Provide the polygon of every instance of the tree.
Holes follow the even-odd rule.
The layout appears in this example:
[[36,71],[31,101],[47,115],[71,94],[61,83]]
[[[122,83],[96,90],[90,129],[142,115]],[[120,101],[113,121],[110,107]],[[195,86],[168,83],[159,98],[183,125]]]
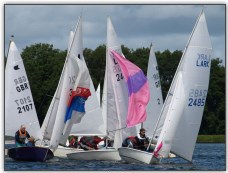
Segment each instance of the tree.
[[57,86],[60,76],[65,59],[66,55],[66,51],[62,51],[53,48],[53,45],[38,43],[40,44],[35,44],[25,48],[21,55],[23,59],[25,68],[26,70],[30,85],[34,101],[40,124],[42,123],[45,116],[51,100],[53,96]]
[[[47,111],[58,84],[67,52],[66,50],[63,51],[53,48],[53,45],[38,43],[25,48],[22,53],[22,57],[24,61],[25,68],[27,73],[33,96],[40,123],[41,125],[42,123]],[[212,59],[211,64],[210,82],[201,126],[200,130],[200,134],[225,134],[225,67],[220,65],[221,61],[218,59]],[[157,60],[161,82],[163,97],[165,99],[183,52],[177,50],[171,53],[168,49],[162,52],[159,51],[155,52]],[[85,48],[83,52],[94,86],[97,87],[100,82],[101,85],[101,94],[102,92],[106,62],[105,63],[106,55],[106,45],[100,45],[94,50]],[[141,68],[146,75],[150,48],[144,48],[130,49],[122,45],[122,50],[126,58]]]

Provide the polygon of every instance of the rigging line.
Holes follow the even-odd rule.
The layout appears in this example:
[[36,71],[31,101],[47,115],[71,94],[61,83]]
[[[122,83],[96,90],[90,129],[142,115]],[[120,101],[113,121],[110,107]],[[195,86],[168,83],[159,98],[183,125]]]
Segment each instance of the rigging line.
[[[53,99],[54,95],[50,95],[47,93],[51,93],[50,92],[53,88],[53,87],[56,83],[54,80],[51,86],[53,86],[48,90],[44,96],[42,101],[38,109],[37,113],[39,114],[42,107],[43,107],[44,101],[45,101],[47,96],[50,97],[52,97]],[[59,72],[61,70],[60,68]]]
[[[7,58],[8,60],[9,49],[10,51],[10,46],[11,42],[13,42],[14,35],[11,35],[11,36],[8,49],[7,54]],[[4,50],[5,50],[5,49],[4,48]],[[4,54],[5,56],[5,53]],[[4,59],[5,59],[5,58],[4,57]]]
[[121,130],[127,128],[127,126],[117,129],[109,131],[107,131],[109,132],[107,133],[116,131]]

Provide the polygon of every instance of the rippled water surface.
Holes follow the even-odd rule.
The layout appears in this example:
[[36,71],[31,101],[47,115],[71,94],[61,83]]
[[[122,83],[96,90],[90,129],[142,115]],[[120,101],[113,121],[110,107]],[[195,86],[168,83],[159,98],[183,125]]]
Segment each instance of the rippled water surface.
[[170,170],[168,171],[177,170],[177,171],[184,170],[200,170],[207,171],[205,170],[211,171],[215,170],[224,171],[225,169],[226,158],[225,151],[225,144],[197,144],[194,152],[192,164],[180,158],[164,159],[162,163],[154,165],[141,164],[137,163],[133,163],[129,164],[122,161],[79,161],[64,159],[56,157],[52,159],[45,162],[19,162],[15,161],[8,157],[5,158],[4,167],[5,171],[16,170],[21,170],[19,171],[28,170],[45,170],[52,171],[59,170],[63,171],[72,170],[78,171],[82,170],[93,171],[93,170],[100,171],[127,171],[140,170],[144,171],[157,170],[163,170],[161,171]]

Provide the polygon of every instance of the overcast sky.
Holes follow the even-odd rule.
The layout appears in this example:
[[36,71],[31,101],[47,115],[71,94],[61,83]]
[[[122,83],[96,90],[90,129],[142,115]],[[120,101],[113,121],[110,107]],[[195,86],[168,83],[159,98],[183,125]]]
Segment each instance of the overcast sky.
[[63,50],[67,49],[69,34],[70,30],[74,29],[78,18],[81,13],[83,18],[83,34],[84,48],[89,48],[94,49],[102,44],[106,44],[106,39],[107,17],[110,16],[121,44],[131,49],[145,47],[149,47],[150,43],[153,43],[155,51],[163,51],[167,49],[171,51],[184,49],[195,23],[202,8],[204,9],[213,48],[213,57],[221,57],[224,65],[225,53],[225,5],[143,5],[81,5],[77,4],[69,5],[19,5],[5,4],[5,51],[9,50],[8,49],[10,37],[12,34],[15,36],[14,40],[20,52],[27,46],[36,43],[46,43],[53,44],[54,48]]

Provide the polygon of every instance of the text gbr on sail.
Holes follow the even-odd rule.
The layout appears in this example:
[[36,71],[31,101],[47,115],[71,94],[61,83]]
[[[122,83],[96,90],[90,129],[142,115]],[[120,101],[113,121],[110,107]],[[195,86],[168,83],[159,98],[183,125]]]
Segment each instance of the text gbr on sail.
[[196,66],[203,67],[209,67],[210,59],[211,58],[210,55],[202,54],[198,54],[198,57],[196,62]]
[[16,79],[14,79],[14,81],[16,86],[16,90],[19,92],[24,91],[22,90],[28,89],[28,87],[27,80],[25,76],[21,76],[23,77],[20,77]]

